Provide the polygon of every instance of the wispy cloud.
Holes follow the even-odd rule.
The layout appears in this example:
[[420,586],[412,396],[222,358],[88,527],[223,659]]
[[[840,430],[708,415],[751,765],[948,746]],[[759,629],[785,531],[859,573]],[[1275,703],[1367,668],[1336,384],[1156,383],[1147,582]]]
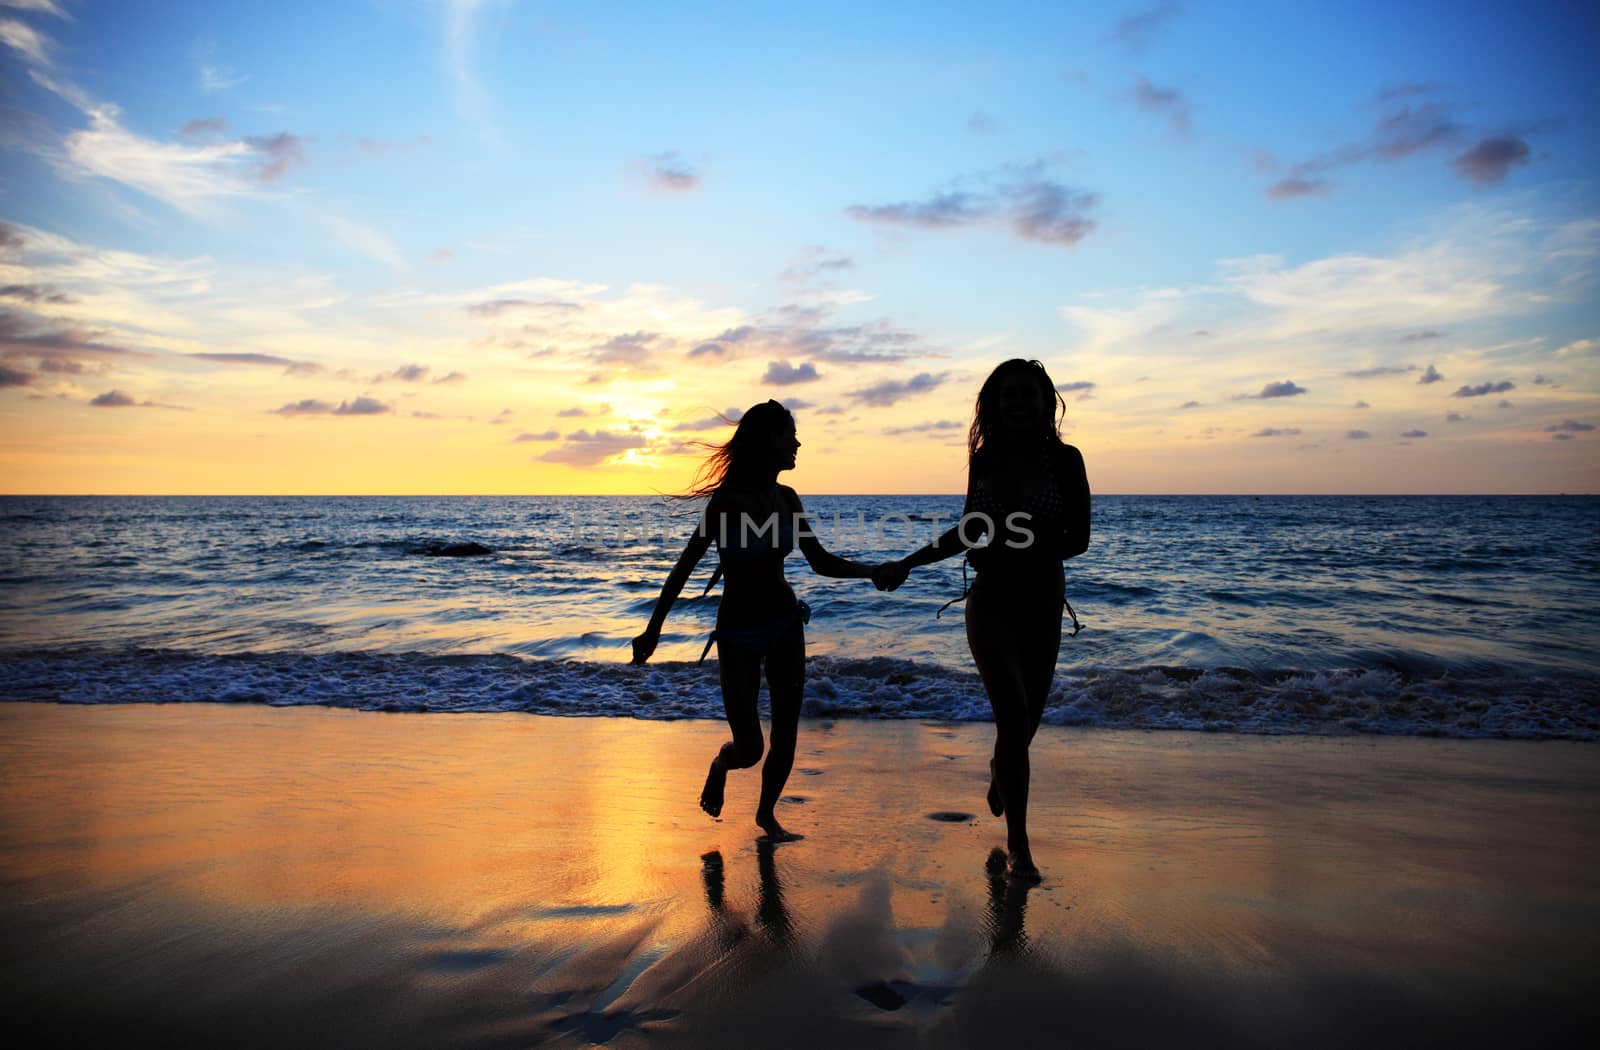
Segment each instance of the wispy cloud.
[[648,156],[637,163],[644,173],[650,187],[657,191],[669,193],[681,193],[695,190],[700,187],[702,178],[698,171],[688,164],[677,151],[671,150]]
[[880,431],[886,435],[893,436],[932,433],[965,431],[968,425],[954,420],[941,420],[905,426],[887,427]]
[[1153,8],[1143,10],[1124,16],[1117,21],[1110,34],[1111,39],[1132,52],[1140,52],[1147,48],[1169,23],[1181,13],[1182,5],[1174,0],[1164,0]]
[[595,467],[614,457],[635,449],[647,448],[650,443],[644,435],[636,432],[617,433],[601,430],[590,433],[584,429],[567,435],[563,444],[536,457],[542,461],[578,467]]
[[19,53],[30,62],[42,67],[50,67],[51,59],[49,52],[51,45],[47,37],[26,24],[16,19],[0,17],[0,43]]
[[179,137],[191,141],[209,141],[225,136],[227,131],[227,122],[222,116],[192,119],[180,127],[178,131]]
[[372,416],[393,412],[393,407],[371,397],[361,396],[335,405],[329,402],[315,399],[307,399],[284,405],[272,413],[288,416],[311,415],[358,416]]
[[186,355],[193,358],[220,364],[266,366],[282,368],[286,374],[306,375],[317,374],[322,371],[322,366],[313,362],[295,360],[275,355],[261,353],[197,352]]
[[1414,429],[1401,432],[1400,437],[1407,439],[1420,439],[1429,437],[1428,432],[1420,429]]
[[932,374],[923,372],[906,381],[888,380],[849,392],[848,396],[855,402],[876,407],[889,407],[902,400],[932,391],[948,379],[949,373]]
[[1071,247],[1095,230],[1097,223],[1088,215],[1098,204],[1099,194],[1076,189],[1042,176],[1042,165],[1030,165],[962,179],[925,199],[878,205],[853,205],[846,209],[847,216],[863,222],[937,230],[999,223],[1009,228],[1014,235],[1029,241]]
[[1347,371],[1342,374],[1347,378],[1360,379],[1377,378],[1409,374],[1417,370],[1417,366],[1412,365],[1404,366],[1379,366]]
[[329,215],[324,218],[336,239],[351,251],[398,271],[406,271],[411,268],[402,251],[388,235],[371,227],[337,215]]
[[1141,74],[1132,93],[1139,110],[1156,113],[1167,117],[1172,132],[1185,136],[1190,130],[1190,106],[1178,88],[1157,86]]
[[1299,436],[1302,432],[1301,428],[1263,428],[1251,434],[1251,438],[1266,438]]

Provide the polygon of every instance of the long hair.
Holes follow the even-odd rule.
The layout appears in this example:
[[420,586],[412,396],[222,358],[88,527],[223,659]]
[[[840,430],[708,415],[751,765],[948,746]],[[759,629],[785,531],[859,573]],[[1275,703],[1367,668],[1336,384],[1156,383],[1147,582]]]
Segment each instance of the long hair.
[[977,457],[981,450],[993,446],[1001,429],[999,422],[999,390],[1007,378],[1019,375],[1037,383],[1043,404],[1055,403],[1055,411],[1043,422],[1039,436],[1041,443],[1061,443],[1059,427],[1065,413],[1065,404],[1041,361],[1016,358],[1004,361],[994,369],[984,382],[976,398],[973,421],[969,430],[969,463]]
[[710,496],[728,480],[738,482],[756,477],[775,466],[774,439],[782,435],[793,422],[792,414],[778,401],[770,400],[752,407],[738,420],[733,435],[723,444],[695,442],[711,451],[698,470],[690,488],[679,498],[690,499]]

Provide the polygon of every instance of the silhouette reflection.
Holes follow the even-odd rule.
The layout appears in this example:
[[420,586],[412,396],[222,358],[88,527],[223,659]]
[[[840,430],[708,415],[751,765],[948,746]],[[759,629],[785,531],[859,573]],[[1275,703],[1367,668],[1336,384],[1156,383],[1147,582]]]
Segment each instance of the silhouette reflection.
[[997,847],[989,853],[985,866],[988,883],[988,912],[986,924],[990,935],[989,958],[1022,956],[1028,953],[1028,940],[1025,928],[1025,916],[1028,892],[1036,885],[1030,880],[1012,877],[1008,873],[1008,859],[1005,851]]
[[[756,846],[759,881],[756,920],[766,940],[775,947],[788,951],[795,941],[794,928],[785,903],[782,883],[778,875],[775,857],[777,844],[771,841],[758,841]],[[704,891],[717,941],[725,950],[744,939],[750,932],[744,921],[728,910],[726,901],[725,864],[720,850],[713,850],[701,856]]]

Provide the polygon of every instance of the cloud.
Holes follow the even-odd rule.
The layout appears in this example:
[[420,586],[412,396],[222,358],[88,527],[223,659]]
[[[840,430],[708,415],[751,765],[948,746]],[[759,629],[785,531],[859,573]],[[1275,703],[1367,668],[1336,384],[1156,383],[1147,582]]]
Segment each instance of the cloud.
[[1445,420],[1448,423],[1458,423],[1470,421],[1471,416],[1452,411],[1446,413]]
[[1357,379],[1376,378],[1397,375],[1404,375],[1418,370],[1414,364],[1405,366],[1384,366],[1348,371],[1343,373],[1345,377]]
[[252,169],[253,177],[263,183],[275,183],[291,168],[305,162],[304,147],[308,139],[284,131],[272,136],[247,137],[243,141],[255,151],[260,158]]
[[596,466],[608,459],[633,449],[648,448],[649,442],[643,435],[636,433],[614,433],[602,430],[590,433],[584,429],[567,435],[565,443],[537,457],[541,461],[557,463],[581,467]]
[[1380,160],[1399,160],[1430,148],[1451,145],[1461,140],[1463,129],[1436,104],[1427,104],[1415,109],[1408,106],[1380,120],[1375,129],[1373,150]]
[[188,121],[178,130],[179,137],[190,141],[201,140],[212,140],[226,135],[227,125],[225,118],[218,116],[207,118],[199,118]]
[[723,428],[738,421],[742,414],[741,410],[734,408],[729,408],[721,414],[690,422],[679,423],[673,427],[673,432],[696,432]]
[[513,439],[513,443],[546,442],[558,440],[560,436],[559,432],[555,430],[549,430],[542,433],[536,434],[524,432],[519,434]]
[[158,403],[150,400],[138,401],[119,389],[113,389],[95,397],[89,401],[90,406],[109,408],[137,407],[144,408],[157,408],[181,411],[192,411],[183,406]]
[[445,375],[432,380],[433,384],[437,385],[444,384],[456,384],[468,381],[468,376],[464,373],[457,371],[451,371]]
[[1016,237],[1041,243],[1072,247],[1096,229],[1096,222],[1087,216],[1099,202],[1099,194],[1072,188],[1039,176],[1039,164],[960,180],[974,185],[969,189],[953,186],[924,200],[878,205],[854,205],[845,209],[848,216],[862,222],[937,230],[995,223],[1005,223]]
[[[1364,140],[1336,146],[1289,167],[1282,178],[1265,191],[1269,199],[1286,200],[1326,192],[1331,187],[1324,176],[1334,170],[1372,161],[1389,164],[1422,153],[1456,146],[1464,140],[1464,128],[1440,104],[1431,102],[1415,106],[1407,104],[1394,108],[1378,119]],[[1381,102],[1390,103],[1416,95],[1419,91],[1380,95]],[[1259,165],[1266,170],[1277,170],[1277,165],[1268,160]],[[1458,172],[1462,170],[1463,157],[1456,160]]]
[[272,410],[273,414],[290,415],[326,414],[331,413],[335,410],[335,406],[328,402],[314,399],[304,399],[297,402],[286,404],[277,409]]
[[982,112],[973,112],[969,117],[966,123],[967,130],[975,134],[984,135],[993,134],[997,128],[996,123],[992,117]]
[[1165,0],[1153,8],[1125,16],[1118,20],[1110,34],[1110,38],[1131,51],[1138,52],[1144,50],[1165,27],[1172,20],[1181,13],[1183,7],[1175,0]]
[[701,176],[681,158],[677,151],[667,151],[644,158],[640,163],[644,170],[651,188],[659,192],[676,193],[689,192],[700,188]]
[[1399,341],[1403,343],[1412,343],[1438,339],[1442,338],[1442,333],[1431,330],[1422,331],[1408,334],[1402,337]]
[[40,285],[11,284],[0,286],[0,297],[20,300],[30,303],[45,303],[63,305],[78,303],[77,299],[48,286]]
[[850,257],[828,252],[825,248],[818,246],[811,246],[802,250],[780,275],[780,279],[792,283],[806,283],[826,273],[841,271],[852,268],[854,264]]
[[16,51],[33,64],[48,68],[51,64],[49,53],[50,43],[49,39],[21,21],[10,18],[0,18],[0,43]]
[[[557,418],[579,418],[588,416],[590,413],[584,406],[572,406],[556,412]],[[596,414],[603,414],[603,411],[597,411]]]
[[1441,381],[1445,378],[1436,368],[1434,364],[1430,364],[1418,380],[1419,385],[1426,385]]
[[1352,440],[1363,440],[1370,439],[1371,435],[1369,431],[1358,429],[1354,429],[1346,431],[1346,438]]
[[1507,134],[1484,138],[1452,162],[1457,174],[1478,186],[1491,186],[1503,180],[1513,166],[1528,164],[1531,154],[1530,148],[1524,140],[1514,135]]
[[32,373],[11,368],[0,363],[0,387],[24,386],[30,383],[34,377]]
[[1188,409],[1202,407],[1202,403],[1194,400],[1189,400],[1178,407],[1181,409]]
[[613,337],[600,344],[591,347],[588,351],[588,357],[596,363],[622,365],[635,370],[643,369],[649,366],[655,349],[670,341],[660,334],[641,330]]
[[728,346],[741,344],[759,333],[754,326],[745,325],[725,331],[711,340],[694,347],[686,356],[690,358],[709,356],[721,357],[726,355]]
[[818,380],[820,377],[813,364],[806,362],[794,367],[787,361],[771,361],[762,378],[763,383],[774,385],[788,385]]
[[948,377],[949,373],[932,374],[923,372],[906,381],[886,381],[849,392],[849,397],[858,403],[880,407],[889,407],[901,400],[931,391],[943,383]]
[[322,366],[312,362],[298,361],[270,354],[254,353],[197,352],[185,355],[190,357],[215,363],[280,367],[290,374],[315,374],[322,372]]
[[20,252],[25,245],[25,240],[19,231],[14,227],[4,222],[0,222],[0,251],[9,254]]
[[1253,438],[1264,438],[1298,436],[1303,432],[1298,428],[1264,428],[1250,435]]
[[408,270],[409,266],[402,251],[387,235],[375,229],[339,216],[329,215],[324,220],[335,237],[349,249],[374,261],[382,263],[398,271]]
[[1463,385],[1450,396],[1460,398],[1467,398],[1507,392],[1515,388],[1515,384],[1507,381],[1487,382],[1475,386]]
[[1574,439],[1574,434],[1563,432],[1552,435],[1552,440],[1565,441]]
[[1597,429],[1594,425],[1570,419],[1566,419],[1562,423],[1545,426],[1545,433],[1584,433],[1591,432]]
[[1270,199],[1279,200],[1286,200],[1328,193],[1329,185],[1325,180],[1291,176],[1269,186],[1265,192]]
[[329,402],[313,399],[306,399],[285,405],[272,411],[276,414],[289,416],[318,414],[342,416],[365,416],[382,414],[394,411],[391,406],[369,397],[362,396],[350,401],[342,401],[337,407]]
[[1572,358],[1600,356],[1600,339],[1590,338],[1585,338],[1568,343],[1557,349],[1554,356],[1558,358]]
[[1255,399],[1270,399],[1300,395],[1308,392],[1307,388],[1300,387],[1292,381],[1286,381],[1267,383],[1258,394],[1235,395],[1234,400]]
[[391,379],[407,383],[424,381],[432,370],[428,366],[417,364],[408,364],[398,368],[391,372],[378,375],[372,378],[374,382],[381,382],[387,379]]
[[1133,94],[1135,102],[1140,110],[1166,115],[1173,132],[1180,135],[1187,134],[1190,129],[1190,110],[1187,102],[1180,91],[1175,88],[1157,86],[1142,75],[1137,78]]
[[1400,436],[1409,439],[1416,439],[1425,438],[1429,436],[1427,432],[1419,429],[1404,431]]
[[886,435],[893,436],[921,433],[963,431],[967,429],[967,425],[958,421],[950,420],[927,422],[906,426],[884,428],[881,432]]
[[522,310],[556,311],[563,312],[585,310],[585,305],[575,301],[545,300],[534,300],[522,298],[508,298],[487,301],[468,305],[464,307],[469,316],[483,318],[494,318],[511,311]]
[[1370,404],[1362,400],[1355,401],[1351,407],[1355,409],[1367,409],[1371,407]]
[[0,361],[15,363],[28,360],[42,361],[63,359],[74,360],[80,359],[111,360],[148,357],[151,355],[100,341],[107,332],[60,326],[57,322],[45,320],[24,312],[0,308]]

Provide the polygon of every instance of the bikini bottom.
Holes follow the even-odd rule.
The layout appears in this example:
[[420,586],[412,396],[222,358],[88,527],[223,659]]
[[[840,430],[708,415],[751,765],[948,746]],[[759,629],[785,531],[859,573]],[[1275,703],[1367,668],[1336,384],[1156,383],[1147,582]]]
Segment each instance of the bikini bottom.
[[758,625],[733,627],[719,626],[711,632],[699,661],[703,663],[713,644],[719,641],[725,644],[732,645],[761,657],[766,656],[770,649],[798,624],[809,624],[811,609],[804,601],[798,601],[794,607],[776,619]]

